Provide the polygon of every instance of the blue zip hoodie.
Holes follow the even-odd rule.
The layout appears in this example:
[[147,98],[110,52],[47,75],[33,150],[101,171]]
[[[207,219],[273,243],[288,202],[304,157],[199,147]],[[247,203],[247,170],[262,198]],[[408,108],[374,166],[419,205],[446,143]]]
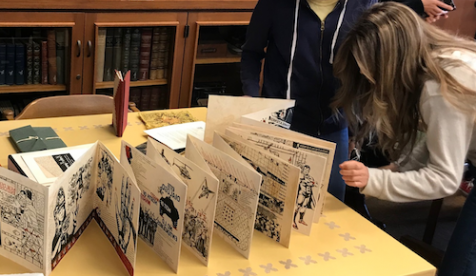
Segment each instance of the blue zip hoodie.
[[327,134],[344,129],[347,125],[344,119],[334,116],[329,105],[339,85],[337,80],[333,75],[332,63],[337,50],[345,36],[362,12],[378,1],[374,0],[339,0],[334,9],[326,18],[324,24],[310,7],[306,0],[259,0],[252,16],[242,54],[241,72],[244,94],[251,96],[259,96],[259,84],[261,68],[261,61],[265,58],[263,87],[262,96],[272,98],[291,98],[296,100],[291,128],[296,131],[314,136]]

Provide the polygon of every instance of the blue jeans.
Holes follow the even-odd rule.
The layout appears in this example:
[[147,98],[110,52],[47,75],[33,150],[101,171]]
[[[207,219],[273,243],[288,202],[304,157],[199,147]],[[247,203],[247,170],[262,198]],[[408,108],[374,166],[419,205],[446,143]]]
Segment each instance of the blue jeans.
[[[438,276],[472,276],[476,275],[476,188],[473,188],[467,198],[457,222],[456,226],[450,240],[442,263],[438,272]],[[476,170],[473,166],[472,169],[473,175],[476,175]]]
[[332,133],[319,136],[318,138],[332,142],[336,143],[336,149],[329,182],[328,191],[330,193],[338,199],[344,202],[345,190],[346,185],[340,173],[339,165],[344,162],[348,160],[348,146],[349,142],[348,137],[348,130],[346,127],[345,129]]

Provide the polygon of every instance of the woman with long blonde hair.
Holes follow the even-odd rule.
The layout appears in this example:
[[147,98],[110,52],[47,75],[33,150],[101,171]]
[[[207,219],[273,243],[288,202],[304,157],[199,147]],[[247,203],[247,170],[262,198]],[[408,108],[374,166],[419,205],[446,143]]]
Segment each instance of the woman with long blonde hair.
[[[347,185],[360,188],[362,193],[386,200],[401,202],[436,199],[452,195],[458,188],[462,178],[466,158],[476,165],[476,42],[452,36],[426,23],[407,6],[390,2],[375,5],[363,14],[349,33],[336,56],[334,72],[341,82],[341,87],[333,104],[333,108],[342,108],[358,141],[373,136],[378,138],[379,147],[393,161],[401,164],[379,169],[370,169],[356,161],[349,161],[340,165],[342,176]],[[456,275],[476,275],[476,189],[472,190],[465,204],[450,242],[442,265],[439,270],[439,276]]]

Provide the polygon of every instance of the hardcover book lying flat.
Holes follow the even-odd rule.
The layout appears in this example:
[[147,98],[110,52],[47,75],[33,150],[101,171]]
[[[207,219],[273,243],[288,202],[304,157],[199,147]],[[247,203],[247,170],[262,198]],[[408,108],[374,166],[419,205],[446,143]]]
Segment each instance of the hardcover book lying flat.
[[2,218],[0,222],[1,234],[0,239],[2,246],[0,250],[1,255],[25,267],[33,272],[38,272],[49,275],[75,244],[90,222],[95,219],[115,249],[130,275],[134,274],[139,213],[139,205],[140,191],[135,182],[107,148],[101,142],[96,142],[49,186],[43,185],[15,172],[0,168],[0,207],[2,211]]

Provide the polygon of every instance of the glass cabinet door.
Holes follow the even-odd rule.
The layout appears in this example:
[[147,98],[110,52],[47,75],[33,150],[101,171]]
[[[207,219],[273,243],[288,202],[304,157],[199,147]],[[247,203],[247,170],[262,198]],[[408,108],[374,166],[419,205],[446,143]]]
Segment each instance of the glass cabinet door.
[[94,43],[87,42],[90,46],[94,57],[86,58],[85,67],[90,68],[94,73],[90,75],[92,85],[89,91],[83,89],[85,93],[91,93],[112,95],[114,77],[116,70],[124,75],[130,71],[130,101],[135,103],[140,111],[174,108],[178,107],[178,101],[183,55],[184,40],[183,33],[186,21],[186,13],[152,13],[116,14],[95,14],[88,21],[92,26],[91,30]]
[[7,109],[13,110],[16,117],[24,107],[37,98],[49,96],[73,94],[80,94],[82,81],[82,46],[84,26],[84,15],[72,13],[28,13],[4,12],[0,24],[0,110]]
[[190,24],[192,30],[195,32],[194,43],[189,43],[193,46],[186,50],[190,61],[184,68],[184,73],[180,103],[180,107],[194,107],[207,106],[208,96],[212,94],[240,96],[243,95],[240,74],[241,48],[245,41],[247,26],[251,17],[251,13],[244,12],[240,13],[199,13],[191,14],[189,21],[196,20]]

